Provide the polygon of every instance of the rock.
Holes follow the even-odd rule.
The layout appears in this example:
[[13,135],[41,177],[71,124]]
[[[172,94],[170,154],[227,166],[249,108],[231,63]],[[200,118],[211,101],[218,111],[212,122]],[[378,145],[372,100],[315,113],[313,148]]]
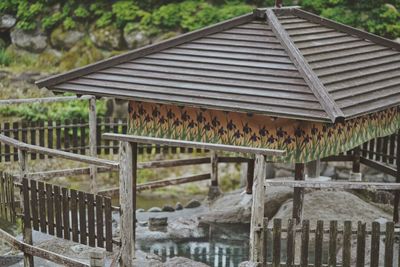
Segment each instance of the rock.
[[22,81],[33,84],[40,76],[41,75],[40,72],[32,71],[26,71],[28,72],[23,72],[18,75],[11,78],[12,81]]
[[129,49],[134,49],[150,44],[150,40],[145,32],[138,30],[130,30],[128,26],[130,25],[128,24],[124,29],[124,31],[123,36],[126,44]]
[[172,206],[168,205],[164,205],[162,209],[163,212],[174,212],[175,210]]
[[146,253],[140,250],[136,250],[138,251],[135,251],[135,258],[133,262],[133,266],[150,267],[162,267],[163,265],[161,257],[158,257],[160,256],[154,254]]
[[144,227],[148,226],[148,222],[146,221],[138,221],[138,225]]
[[211,200],[215,199],[221,195],[222,193],[220,189],[219,190],[219,186],[210,186],[208,194],[208,199]]
[[179,202],[177,202],[175,206],[175,210],[182,210],[183,209],[183,205]]
[[201,206],[201,204],[198,200],[194,200],[194,199],[190,201],[186,204],[185,208],[196,208]]
[[35,31],[26,31],[19,29],[13,29],[10,34],[12,43],[16,45],[18,47],[26,50],[31,52],[38,53],[43,52],[46,48],[48,44],[47,43],[47,38],[46,34],[37,30]]
[[190,259],[182,257],[174,257],[172,258],[167,260],[163,265],[163,267],[208,267],[210,266],[203,263],[194,261]]
[[[199,218],[200,222],[205,223],[249,223],[251,215],[252,195],[243,194],[243,190],[237,190],[232,192],[226,193],[221,197],[214,201],[210,206],[210,212],[201,214]],[[291,198],[293,193],[293,189],[286,187],[268,187],[266,194],[265,214],[268,218],[274,216],[284,202]]]
[[90,31],[90,38],[96,47],[103,49],[110,50],[108,51],[115,50],[120,50],[122,47],[122,35],[120,30],[115,26],[111,25],[103,28],[97,28],[92,26],[91,30]]
[[77,43],[74,47],[69,50],[68,52],[64,53],[60,61],[60,68],[66,70],[83,66],[103,59],[105,55],[103,54],[101,50],[94,46],[92,43],[82,41]]
[[6,31],[10,29],[14,26],[16,22],[16,18],[11,15],[7,14],[3,14],[5,15],[0,16],[0,31]]
[[11,266],[19,262],[23,261],[24,258],[23,255],[9,255],[5,256],[0,256],[0,266]]
[[142,212],[146,211],[142,208],[138,209],[137,208],[136,212]]
[[153,218],[149,218],[148,222],[148,226],[150,231],[162,231],[166,232],[167,229],[166,228],[168,225],[168,218],[166,217],[151,217]]
[[257,264],[253,262],[247,261],[243,262],[242,261],[239,265],[239,267],[257,267]]
[[85,33],[77,30],[65,30],[63,26],[61,24],[60,26],[53,30],[51,34],[50,35],[50,41],[52,46],[58,49],[63,50],[68,50],[71,48],[79,41],[85,36]]
[[160,212],[163,210],[161,208],[157,207],[153,207],[147,210],[149,211],[146,212]]

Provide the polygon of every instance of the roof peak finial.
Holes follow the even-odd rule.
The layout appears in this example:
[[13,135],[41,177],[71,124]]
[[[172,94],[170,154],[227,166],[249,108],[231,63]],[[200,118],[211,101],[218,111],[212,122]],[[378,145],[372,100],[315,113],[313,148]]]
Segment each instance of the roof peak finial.
[[275,0],[275,8],[281,8],[282,6],[282,0]]

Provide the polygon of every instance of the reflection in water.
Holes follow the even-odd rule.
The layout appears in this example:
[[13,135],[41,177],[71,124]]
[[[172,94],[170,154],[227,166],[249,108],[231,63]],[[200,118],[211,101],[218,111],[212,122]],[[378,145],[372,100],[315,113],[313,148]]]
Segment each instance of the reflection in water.
[[212,267],[236,267],[241,262],[248,260],[248,254],[249,250],[248,243],[248,227],[244,226],[237,227],[228,226],[226,227],[210,227],[209,231],[210,235],[206,238],[174,241],[146,242],[139,244],[140,249],[143,251],[152,253],[160,256],[163,261],[178,256],[189,258],[195,261],[203,262]]

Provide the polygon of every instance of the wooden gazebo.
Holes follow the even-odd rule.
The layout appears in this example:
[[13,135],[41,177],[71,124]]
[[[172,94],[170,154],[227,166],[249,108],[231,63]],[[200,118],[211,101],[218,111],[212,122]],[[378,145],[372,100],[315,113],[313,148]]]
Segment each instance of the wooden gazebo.
[[[38,81],[37,85],[54,91],[71,92],[81,95],[106,96],[129,100],[129,131],[131,135],[153,137],[159,142],[163,139],[192,142],[285,151],[284,156],[280,153],[262,153],[268,161],[296,163],[296,180],[304,180],[304,164],[354,149],[373,138],[391,135],[400,128],[400,44],[312,14],[297,8],[278,8],[256,9],[253,13],[245,15],[159,43],[142,48],[74,70]],[[256,169],[263,175],[265,158],[256,161]],[[303,190],[295,190],[294,202],[301,202]],[[293,217],[301,220],[301,203],[294,210]],[[118,139],[127,142],[137,142],[137,138],[126,136]],[[258,207],[253,212],[263,212],[263,207]],[[252,233],[257,232],[256,225],[252,225]],[[359,166],[352,171],[358,174]],[[397,182],[400,177],[397,171]]]

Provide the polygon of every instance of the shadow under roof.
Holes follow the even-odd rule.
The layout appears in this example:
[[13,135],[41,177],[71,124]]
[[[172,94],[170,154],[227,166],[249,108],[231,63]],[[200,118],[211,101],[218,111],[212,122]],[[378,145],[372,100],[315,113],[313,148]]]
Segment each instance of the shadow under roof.
[[400,44],[314,15],[295,8],[257,9],[253,13],[242,16],[156,44],[152,45],[61,74],[38,81],[37,85],[52,90],[161,103],[167,103],[231,111],[248,112],[273,116],[305,120],[335,122],[392,107],[400,104]]

